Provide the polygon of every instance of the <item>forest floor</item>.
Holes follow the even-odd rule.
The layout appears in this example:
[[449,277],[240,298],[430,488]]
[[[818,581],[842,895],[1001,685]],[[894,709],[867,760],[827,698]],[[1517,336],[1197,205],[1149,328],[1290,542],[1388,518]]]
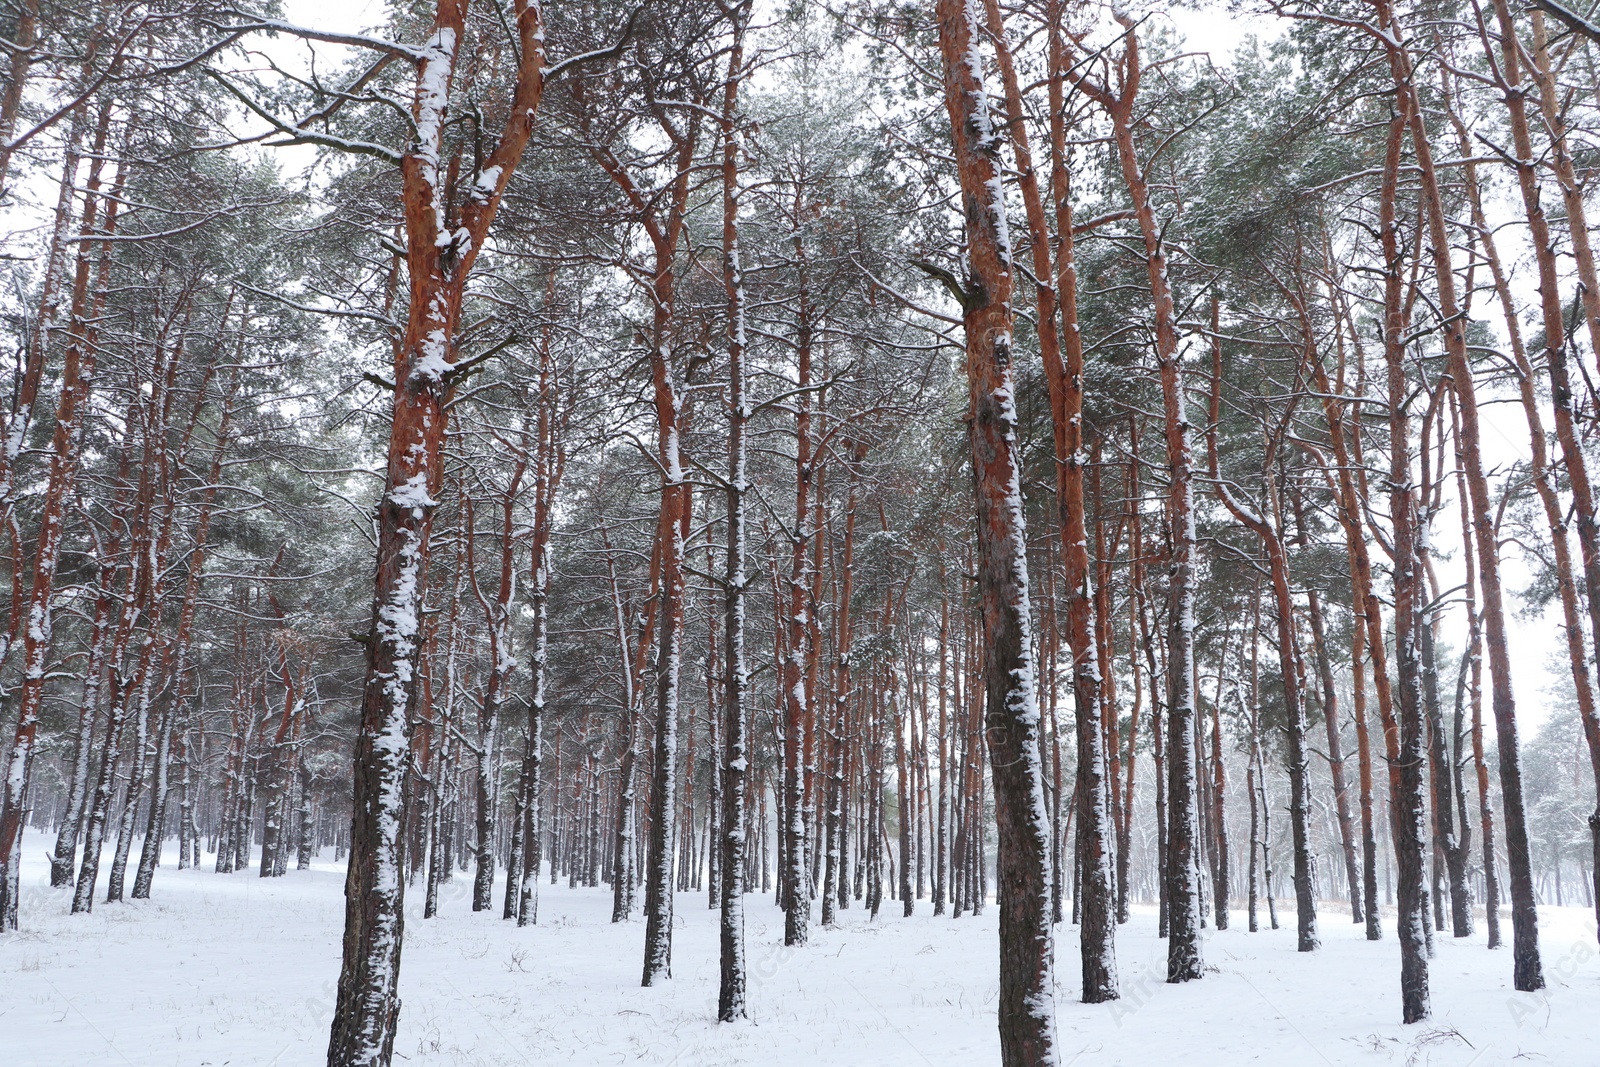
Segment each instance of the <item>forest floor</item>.
[[[409,894],[397,1065],[682,1065],[988,1065],[998,1063],[996,908],[977,918],[934,918],[926,900],[908,920],[890,900],[874,923],[854,901],[838,929],[814,930],[809,947],[784,950],[782,917],[766,896],[748,898],[751,1023],[723,1027],[714,1022],[718,975],[715,918],[702,892],[678,895],[672,982],[640,989],[642,923],[611,925],[608,890],[541,885],[540,925],[518,929],[492,913],[471,913],[469,879],[459,875],[441,894],[440,917],[421,920],[421,893]],[[1064,1064],[1478,1065],[1527,1063],[1579,1067],[1600,1064],[1593,1014],[1600,976],[1590,911],[1578,908],[1542,908],[1541,931],[1549,990],[1533,995],[1510,990],[1510,950],[1488,952],[1481,932],[1467,942],[1441,938],[1432,968],[1434,1018],[1411,1028],[1399,1024],[1398,955],[1389,914],[1385,941],[1371,944],[1332,902],[1322,912],[1323,949],[1308,958],[1296,953],[1292,927],[1250,935],[1241,928],[1207,934],[1205,979],[1181,987],[1164,984],[1165,950],[1151,909],[1138,909],[1116,939],[1124,999],[1097,1007],[1078,1004],[1076,932],[1064,924],[1058,943],[1058,1022]],[[55,1065],[317,1065],[323,1062],[343,925],[342,870],[329,862],[273,880],[163,867],[150,902],[99,903],[90,916],[69,916],[70,892],[48,889],[45,837],[26,835],[22,931],[0,940],[0,1063],[8,1067]]]

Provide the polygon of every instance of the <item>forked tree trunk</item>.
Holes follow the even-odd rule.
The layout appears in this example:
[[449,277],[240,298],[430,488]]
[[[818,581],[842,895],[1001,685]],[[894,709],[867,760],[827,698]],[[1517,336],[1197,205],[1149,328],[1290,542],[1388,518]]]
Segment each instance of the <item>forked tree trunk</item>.
[[124,658],[140,612],[146,570],[142,553],[133,554],[111,659],[111,697],[96,784],[85,815],[84,844],[71,910],[74,915],[92,910],[94,889],[98,875],[103,843],[117,784],[117,769],[130,702],[140,684],[141,672],[136,664],[130,672]]
[[1198,729],[1194,666],[1195,533],[1192,444],[1179,356],[1176,312],[1160,225],[1156,217],[1134,136],[1134,109],[1143,73],[1135,23],[1124,15],[1116,16],[1124,31],[1122,52],[1117,59],[1117,92],[1083,74],[1086,64],[1076,64],[1068,76],[1103,107],[1111,121],[1118,162],[1143,242],[1148,286],[1154,309],[1155,352],[1162,393],[1168,480],[1166,512],[1170,550],[1166,638],[1165,764],[1167,816],[1166,873],[1169,983],[1202,978],[1197,761]]
[[505,112],[505,125],[464,202],[456,203],[440,172],[442,145],[461,36],[466,32],[467,0],[438,0],[429,37],[419,53],[412,114],[418,134],[400,161],[410,284],[407,327],[395,354],[393,411],[384,489],[377,511],[377,565],[354,763],[354,793],[343,955],[327,1057],[329,1067],[387,1067],[391,1060],[399,1007],[398,982],[404,921],[405,852],[411,723],[415,710],[423,586],[427,570],[431,522],[443,480],[442,452],[465,286],[509,179],[525,148],[543,92],[545,61],[542,15],[536,0],[516,0],[514,11],[519,60],[514,93]]
[[[1517,175],[1538,272],[1544,346],[1556,434],[1570,487],[1580,549],[1591,639],[1600,650],[1600,525],[1588,469],[1589,459],[1579,438],[1569,366],[1569,340],[1563,311],[1556,244],[1542,204],[1538,165],[1529,126],[1521,72],[1523,50],[1506,0],[1493,0],[1500,36],[1499,73],[1511,123]],[[1534,394],[1532,369],[1522,349],[1519,326],[1514,315],[1506,320],[1519,369],[1521,392],[1533,442],[1531,473],[1550,525],[1580,718],[1591,758],[1591,773],[1600,799],[1600,715],[1596,709],[1577,602],[1577,585],[1566,535],[1566,518],[1552,479],[1546,476],[1546,444]],[[1580,295],[1589,308],[1600,308],[1600,295],[1583,291],[1594,279],[1587,234],[1577,233],[1585,223],[1581,196],[1567,196],[1569,226],[1580,271]],[[1573,178],[1562,129],[1554,109],[1547,109],[1544,117],[1554,138],[1551,155],[1559,184],[1565,195]],[[1600,802],[1590,817],[1597,932],[1600,936]],[[1479,231],[1504,308],[1511,310],[1509,290],[1493,246],[1492,232],[1479,223]],[[1545,52],[1540,24],[1536,23],[1535,71]],[[1600,322],[1590,315],[1590,329],[1600,353]],[[1473,183],[1474,220],[1482,215]]]
[[642,985],[649,986],[670,976],[675,855],[678,829],[677,764],[678,709],[682,646],[685,550],[692,510],[692,485],[686,474],[682,438],[687,426],[674,358],[676,259],[684,229],[701,118],[696,112],[681,129],[675,121],[660,120],[661,135],[671,144],[672,176],[661,193],[642,187],[626,164],[598,139],[590,147],[595,159],[620,190],[648,239],[653,259],[648,276],[652,321],[646,342],[656,434],[656,460],[661,476],[661,493],[653,546],[652,570],[659,576],[654,588],[656,622],[655,713],[648,851],[646,857],[646,923]]
[[105,669],[105,658],[110,628],[115,567],[102,565],[99,569],[98,588],[91,626],[91,634],[79,708],[79,727],[75,740],[72,778],[69,787],[68,801],[51,860],[51,885],[57,888],[72,884],[76,851],[82,830],[89,788],[88,778],[93,754],[93,729],[99,710],[99,696]]

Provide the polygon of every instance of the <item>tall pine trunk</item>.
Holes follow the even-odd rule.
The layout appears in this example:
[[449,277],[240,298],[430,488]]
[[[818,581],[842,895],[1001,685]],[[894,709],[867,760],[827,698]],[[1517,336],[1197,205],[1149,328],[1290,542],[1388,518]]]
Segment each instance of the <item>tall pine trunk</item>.
[[1012,265],[1002,189],[1001,137],[991,124],[978,49],[984,26],[976,0],[937,0],[936,11],[947,107],[961,188],[971,275],[963,302],[971,420],[969,429],[978,517],[978,589],[983,617],[985,720],[994,784],[1001,886],[999,1019],[1002,1063],[1011,1067],[1057,1062],[1053,978],[1053,934],[1049,908],[1049,828],[1037,735],[1040,725],[1036,699],[1023,513],[1016,447],[1016,416],[1012,369]]
[[377,509],[377,561],[353,771],[354,789],[343,952],[327,1058],[329,1067],[387,1067],[391,1060],[399,1010],[398,983],[403,933],[411,722],[415,714],[421,618],[432,519],[443,483],[442,454],[465,286],[513,170],[523,154],[543,92],[545,57],[541,11],[533,0],[516,0],[514,7],[518,68],[504,127],[465,199],[458,202],[440,172],[442,146],[461,39],[466,30],[468,0],[437,0],[428,41],[420,48],[412,113],[418,134],[400,160],[410,287],[406,330],[395,350],[393,406],[384,488]]
[[[1424,830],[1421,662],[1418,636],[1415,632],[1422,586],[1416,551],[1416,503],[1410,460],[1411,425],[1404,335],[1407,330],[1396,202],[1406,110],[1399,104],[1390,126],[1380,201],[1380,232],[1386,266],[1384,273],[1384,354],[1386,367],[1390,457],[1389,474],[1393,554],[1394,641],[1396,668],[1394,719],[1385,723],[1391,782],[1391,829],[1398,873],[1397,934],[1401,951],[1402,1020],[1417,1023],[1431,1014],[1428,966],[1424,927]],[[1374,651],[1383,643],[1382,629],[1372,629],[1367,636]]]

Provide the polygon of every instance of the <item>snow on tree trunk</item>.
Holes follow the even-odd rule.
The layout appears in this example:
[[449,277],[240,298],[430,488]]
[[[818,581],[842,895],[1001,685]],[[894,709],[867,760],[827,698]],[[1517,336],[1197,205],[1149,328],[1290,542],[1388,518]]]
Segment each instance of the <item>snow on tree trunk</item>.
[[467,0],[438,0],[428,41],[419,49],[412,114],[417,135],[400,160],[410,290],[406,331],[395,352],[393,407],[384,490],[377,508],[377,563],[354,767],[354,793],[343,955],[328,1049],[328,1067],[385,1067],[391,1060],[399,1008],[398,981],[403,933],[411,721],[415,712],[423,588],[429,556],[429,533],[443,479],[442,453],[465,284],[488,234],[503,191],[528,141],[544,87],[545,52],[541,10],[535,0],[514,3],[518,63],[515,86],[503,129],[466,197],[457,198],[441,174],[441,153],[459,44],[467,26]]
[[110,809],[117,787],[117,768],[130,700],[138,683],[137,669],[130,678],[124,674],[126,665],[123,660],[132,631],[139,614],[136,590],[140,587],[143,571],[136,553],[133,572],[129,575],[112,654],[111,695],[99,769],[94,792],[85,816],[83,851],[71,909],[74,914],[92,911],[93,896]]
[[[23,663],[15,733],[6,749],[0,788],[0,932],[18,929],[22,830],[47,666],[51,648],[55,584],[65,522],[65,509],[77,476],[82,438],[96,363],[98,324],[105,297],[105,285],[99,285],[91,298],[90,285],[91,265],[96,256],[93,237],[114,233],[125,171],[119,170],[100,223],[102,171],[110,107],[106,108],[96,133],[94,155],[85,192],[80,248],[73,284],[68,337],[51,445],[49,468],[38,524],[39,530],[33,558],[33,577],[23,620]],[[104,275],[109,245],[100,245],[100,273]]]
[[495,854],[496,813],[499,801],[498,776],[498,689],[504,672],[493,671],[480,708],[479,756],[476,780],[476,840],[474,845],[475,872],[472,905],[473,912],[488,910],[492,905]]
[[745,71],[743,44],[749,9],[739,6],[732,15],[730,55],[720,123],[722,141],[721,180],[723,279],[727,313],[726,338],[728,353],[728,472],[725,486],[727,549],[724,580],[725,614],[723,622],[724,662],[721,841],[720,886],[718,1020],[731,1022],[748,1017],[743,905],[746,862],[746,801],[749,764],[746,748],[745,718],[749,692],[745,637],[748,583],[746,494],[748,490],[748,446],[746,436],[750,407],[746,394],[746,301],[739,242],[738,215],[740,140],[738,129],[739,90]]
[[1457,299],[1447,212],[1438,182],[1424,113],[1416,94],[1410,57],[1402,37],[1402,28],[1388,0],[1373,0],[1395,84],[1399,109],[1409,124],[1438,296],[1440,325],[1451,385],[1460,404],[1459,455],[1470,499],[1482,599],[1483,629],[1489,657],[1512,902],[1514,987],[1524,993],[1545,987],[1540,954],[1535,892],[1521,779],[1520,753],[1507,627],[1501,583],[1495,506],[1490,497],[1481,454],[1476,391],[1467,349],[1466,329]]
[[1201,978],[1198,787],[1197,779],[1198,729],[1194,674],[1195,541],[1192,448],[1179,358],[1176,314],[1161,232],[1135,145],[1134,112],[1142,70],[1135,22],[1125,15],[1114,15],[1124,32],[1119,81],[1114,89],[1091,78],[1075,49],[1069,79],[1103,107],[1110,119],[1119,165],[1143,242],[1149,290],[1154,307],[1155,347],[1163,401],[1168,477],[1166,505],[1170,559],[1168,590],[1166,735],[1165,750],[1167,830],[1165,879],[1168,941],[1168,981],[1179,982]]
[[[517,872],[508,871],[506,908],[515,914],[519,926],[537,923],[538,881],[540,863],[543,739],[544,715],[547,701],[548,633],[551,511],[565,456],[556,442],[557,424],[554,411],[556,385],[548,332],[541,348],[539,393],[534,446],[534,513],[531,534],[531,576],[530,599],[533,612],[530,661],[530,692],[525,753],[520,778],[515,832],[521,835],[521,850],[512,866],[521,866]],[[554,274],[547,285],[547,301],[554,296]],[[513,887],[517,898],[512,902]]]
[[[1396,213],[1396,191],[1406,117],[1402,107],[1391,122],[1383,177],[1380,230],[1388,268],[1384,271],[1384,342],[1389,410],[1390,506],[1393,535],[1393,599],[1396,678],[1393,720],[1384,722],[1391,777],[1391,827],[1398,873],[1397,935],[1401,951],[1402,1020],[1411,1024],[1431,1015],[1428,966],[1424,929],[1423,868],[1424,815],[1421,774],[1422,750],[1421,666],[1415,628],[1422,581],[1417,568],[1414,489],[1411,483],[1409,394],[1404,337],[1406,327]],[[1382,643],[1381,628],[1368,634],[1373,649]]]
[[978,47],[984,33],[977,0],[937,0],[936,9],[946,103],[962,194],[971,278],[963,305],[970,403],[970,438],[978,516],[978,585],[984,624],[985,731],[992,756],[1001,886],[999,1018],[1002,1062],[1008,1067],[1058,1064],[1053,979],[1053,933],[1049,908],[1049,826],[1037,736],[1040,722],[1036,701],[1024,524],[1018,467],[1012,366],[1012,267],[1002,185],[1001,136],[992,128]]
[[[1361,878],[1354,837],[1354,824],[1350,809],[1344,751],[1340,731],[1339,697],[1327,641],[1321,598],[1316,589],[1308,590],[1307,606],[1321,691],[1322,710],[1328,749],[1327,754],[1334,797],[1340,849],[1344,864],[1354,923],[1363,922]],[[1303,542],[1305,526],[1302,518],[1299,523]],[[1295,507],[1300,510],[1298,498]]]
[[131,895],[133,899],[149,899],[155,868],[159,860],[164,836],[166,808],[169,791],[171,740],[176,710],[170,701],[164,701],[157,730],[151,777],[151,794],[147,812],[145,831]]
[[74,746],[73,768],[66,807],[51,860],[51,885],[57,888],[72,884],[74,861],[83,826],[93,751],[93,730],[98,712],[99,693],[105,668],[105,655],[110,629],[114,568],[100,567],[99,584],[91,627],[91,635],[79,707],[79,724]]
[[[530,458],[526,446],[514,450],[514,459],[505,485],[500,488],[500,517],[496,533],[499,550],[498,578],[494,598],[487,597],[477,577],[475,545],[477,540],[470,494],[466,497],[464,510],[466,566],[469,584],[485,616],[489,666],[479,707],[479,721],[475,863],[472,911],[486,911],[492,907],[495,856],[500,798],[500,761],[499,716],[504,690],[516,668],[510,621],[515,602],[515,554],[520,540],[515,523],[516,508]],[[521,846],[514,846],[512,861],[521,861]],[[513,896],[508,891],[507,908]],[[520,826],[513,835],[520,837]]]
[[650,801],[651,823],[646,875],[646,928],[642,985],[649,986],[670,977],[674,883],[673,876],[678,813],[676,780],[678,720],[682,649],[685,541],[692,503],[692,488],[685,476],[679,441],[681,411],[679,398],[670,378],[667,353],[658,344],[650,349],[658,436],[658,458],[662,471],[661,501],[656,533],[661,558],[659,624],[656,670],[655,744]]
[[[1373,760],[1366,711],[1366,684],[1369,653],[1371,674],[1388,755],[1394,755],[1398,735],[1390,727],[1395,718],[1385,643],[1368,635],[1383,633],[1381,605],[1373,580],[1365,527],[1365,493],[1359,490],[1352,470],[1360,449],[1359,425],[1348,421],[1339,397],[1345,394],[1347,383],[1342,366],[1338,382],[1333,382],[1318,354],[1313,325],[1302,304],[1301,327],[1312,378],[1322,403],[1333,459],[1338,520],[1343,528],[1352,581],[1352,606],[1356,616],[1352,639],[1352,693],[1360,775],[1363,846],[1363,912],[1367,940],[1382,939],[1381,917],[1377,903],[1377,847],[1372,795]],[[1330,286],[1330,297],[1340,322],[1340,344],[1346,330],[1355,330],[1337,286]],[[1392,783],[1395,770],[1392,761],[1389,768]]]
[[1305,953],[1319,948],[1315,888],[1315,866],[1310,844],[1310,805],[1305,700],[1287,552],[1283,532],[1283,512],[1274,467],[1274,448],[1267,448],[1261,478],[1266,503],[1259,508],[1241,498],[1221,475],[1218,448],[1223,362],[1219,317],[1219,301],[1213,296],[1211,307],[1211,354],[1212,362],[1209,417],[1206,435],[1209,468],[1216,494],[1237,521],[1255,534],[1266,552],[1273,597],[1276,640],[1287,727],[1286,755],[1290,780],[1290,811],[1296,897],[1298,950]]
[[811,426],[812,390],[811,325],[802,280],[799,320],[796,327],[797,368],[795,525],[787,585],[782,683],[784,718],[782,738],[784,813],[782,828],[782,852],[785,859],[782,880],[786,946],[804,945],[808,942],[811,907],[809,864],[810,843],[805,808],[805,752],[811,746],[812,692],[807,683],[806,660],[809,647],[809,549],[813,535],[810,497],[814,475]]
[[[1523,53],[1508,3],[1495,0],[1494,7],[1500,32],[1499,75],[1513,134],[1516,171],[1538,272],[1543,341],[1557,441],[1571,490],[1591,639],[1600,650],[1600,525],[1586,455],[1579,435],[1569,363],[1570,341],[1562,305],[1557,245],[1542,203],[1537,159],[1532,140],[1521,73]],[[1506,326],[1520,374],[1519,386],[1530,429],[1532,463],[1529,471],[1545,508],[1555,560],[1575,688],[1597,793],[1597,807],[1590,817],[1597,930],[1600,934],[1600,723],[1583,638],[1565,516],[1552,478],[1546,475],[1547,447],[1534,388],[1534,372],[1524,353],[1512,295],[1494,246],[1493,231],[1484,223],[1474,167],[1468,171],[1474,216],[1501,302],[1508,314]],[[1580,295],[1587,306],[1600,309],[1600,296],[1583,288],[1595,281],[1587,234],[1577,233],[1584,224],[1582,197],[1567,196],[1572,175],[1562,127],[1557,120],[1548,127],[1554,135],[1551,154],[1558,182],[1567,201],[1574,258],[1580,263]],[[1547,64],[1541,17],[1535,14],[1535,80],[1542,81],[1542,64]],[[1589,327],[1600,353],[1600,324],[1591,319]],[[1548,124],[1556,118],[1553,108],[1544,116]]]
[[[838,909],[848,905],[848,876],[846,849],[847,818],[845,810],[849,789],[847,762],[849,712],[853,682],[851,657],[855,535],[860,489],[860,464],[866,453],[865,445],[857,444],[850,456],[850,474],[844,513],[844,534],[839,566],[839,586],[835,624],[835,663],[833,684],[829,771],[825,796],[824,841],[825,859],[822,901],[822,922],[827,927],[835,922]],[[942,879],[935,877],[936,914],[943,913]],[[944,813],[941,803],[941,848]],[[941,801],[943,797],[944,778],[941,772]]]
[[[166,650],[171,662],[167,671],[169,691],[164,695],[161,724],[158,733],[155,774],[152,783],[152,800],[132,896],[136,899],[149,899],[156,867],[159,863],[167,807],[171,757],[168,752],[175,734],[180,740],[187,728],[189,651],[216,495],[221,481],[222,463],[238,385],[237,372],[223,399],[205,490],[201,494],[200,509],[192,533],[193,543],[176,633]],[[158,557],[164,560],[171,541],[171,525],[176,514],[173,481],[167,465],[167,452],[162,450],[163,479],[167,505],[164,531]],[[187,824],[179,819],[180,868],[186,855]],[[202,391],[186,434],[192,434],[206,399]],[[168,375],[176,370],[177,359],[173,359]]]
[[[640,719],[642,712],[643,688],[641,681],[654,630],[660,575],[660,544],[655,544],[651,558],[649,572],[650,592],[639,620],[637,640],[630,641],[626,605],[618,583],[615,559],[609,552],[606,561],[619,651],[622,662],[624,732],[623,749],[619,764],[616,808],[613,820],[613,923],[628,921],[632,916],[637,881],[635,861],[636,851],[637,776],[636,767],[641,742]],[[609,550],[609,539],[603,528],[602,536]]]
[[[1533,81],[1538,86],[1537,99],[1550,140],[1547,157],[1563,199],[1571,254],[1579,279],[1577,296],[1583,305],[1593,356],[1600,367],[1600,275],[1592,248],[1591,230],[1587,223],[1586,186],[1579,179],[1574,161],[1563,100],[1565,95],[1558,85],[1551,59],[1543,12],[1535,8],[1527,10],[1533,30]],[[1600,631],[1596,631],[1592,639],[1600,643]]]
[[[296,855],[296,870],[308,870],[316,850],[315,833],[316,819],[312,793],[313,779],[310,767],[302,760],[299,767],[299,813]],[[183,841],[183,829],[180,824],[180,855]]]

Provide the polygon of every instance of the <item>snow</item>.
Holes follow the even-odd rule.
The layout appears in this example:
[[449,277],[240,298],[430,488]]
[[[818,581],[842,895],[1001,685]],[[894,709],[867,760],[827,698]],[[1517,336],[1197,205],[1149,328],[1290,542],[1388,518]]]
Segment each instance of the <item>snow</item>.
[[[813,928],[808,947],[783,948],[783,914],[761,893],[746,898],[750,1023],[717,1024],[717,915],[700,892],[681,895],[676,912],[672,979],[645,990],[639,986],[643,923],[611,924],[609,890],[544,885],[539,926],[519,927],[471,909],[471,877],[460,873],[441,888],[439,918],[421,920],[422,893],[409,894],[396,1064],[425,1067],[542,1063],[792,1067],[859,1062],[881,1067],[998,1063],[995,907],[976,918],[934,918],[927,900],[909,920],[886,907],[872,923],[858,905],[840,913],[840,928]],[[325,854],[313,869],[263,881],[253,871],[216,875],[207,857],[198,870],[176,871],[176,846],[169,842],[150,900],[97,906],[92,915],[68,916],[70,892],[48,889],[49,838],[32,830],[24,838],[22,931],[0,941],[0,1061],[11,1067],[66,1063],[307,1067],[324,1063],[340,953],[344,874]],[[1178,986],[1165,984],[1166,955],[1151,908],[1136,908],[1131,922],[1117,931],[1123,999],[1094,1006],[1078,1003],[1075,982],[1061,981],[1056,998],[1061,1061],[1078,1065],[1210,1064],[1460,1065],[1595,1062],[1590,1019],[1600,975],[1590,911],[1577,908],[1540,909],[1549,990],[1534,995],[1512,992],[1510,951],[1486,951],[1481,934],[1462,943],[1441,936],[1431,970],[1435,1018],[1407,1028],[1399,1023],[1398,958],[1392,910],[1385,915],[1386,941],[1368,944],[1354,923],[1327,922],[1323,950],[1297,954],[1292,922],[1275,932],[1207,931],[1205,978]],[[1058,960],[1077,959],[1076,929],[1058,926]]]
[[427,486],[427,474],[419,472],[413,475],[404,483],[397,485],[389,494],[392,502],[398,507],[411,510],[415,519],[421,519],[425,510],[438,504],[429,494]]
[[[452,367],[447,355],[449,347],[443,327],[435,325],[423,338],[420,353],[415,357],[411,371],[411,378],[415,381],[442,381]],[[447,234],[441,233],[440,237],[445,244],[449,243]]]
[[484,169],[479,176],[473,188],[473,198],[481,202],[487,202],[495,193],[498,188],[503,168],[498,165],[493,165]]
[[450,82],[454,72],[455,51],[457,42],[456,31],[449,27],[439,27],[421,50],[421,60],[416,89],[415,120],[417,136],[414,151],[421,163],[421,176],[430,193],[438,236],[448,243],[443,210],[438,189],[438,165],[444,118],[448,107]]

